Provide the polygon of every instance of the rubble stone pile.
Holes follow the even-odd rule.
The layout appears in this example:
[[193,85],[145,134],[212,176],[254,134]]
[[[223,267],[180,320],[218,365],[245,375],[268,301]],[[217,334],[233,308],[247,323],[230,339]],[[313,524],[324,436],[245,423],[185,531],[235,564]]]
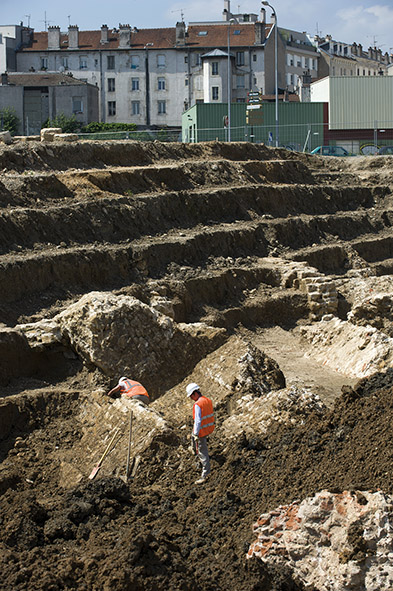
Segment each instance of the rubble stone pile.
[[345,491],[338,493],[323,491],[313,497],[282,506],[261,515],[253,528],[258,537],[249,548],[247,558],[257,557],[266,563],[290,568],[295,579],[301,581],[307,589],[314,589],[318,591],[359,591],[363,589],[370,591],[390,591],[393,586],[393,538],[392,519],[393,497],[380,492],[356,491]]

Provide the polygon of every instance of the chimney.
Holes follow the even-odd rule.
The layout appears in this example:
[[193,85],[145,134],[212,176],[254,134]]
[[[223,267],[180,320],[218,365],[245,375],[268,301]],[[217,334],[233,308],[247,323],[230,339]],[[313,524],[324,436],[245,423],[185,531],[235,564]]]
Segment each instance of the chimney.
[[354,42],[351,47],[351,51],[352,55],[356,56],[358,55],[357,50],[358,52],[358,48],[356,42]]
[[230,6],[230,0],[224,0],[223,19],[223,20],[228,21],[229,21],[231,17]]
[[108,43],[108,27],[106,24],[101,26],[101,35],[100,44],[104,44]]
[[9,73],[5,72],[1,74],[1,85],[8,85],[8,74]]
[[21,34],[21,42],[23,47],[30,46],[31,44],[34,30],[30,28],[27,27],[23,27]]
[[255,28],[255,43],[256,45],[260,45],[264,43],[265,41],[265,22],[259,22],[257,21],[254,26]]
[[183,22],[177,22],[176,25],[176,44],[179,45],[184,46],[185,44],[186,30],[185,23]]
[[77,25],[69,25],[68,30],[68,49],[78,49],[79,39],[79,30]]
[[123,48],[128,47],[130,47],[131,43],[131,29],[129,24],[119,24],[119,47]]
[[382,51],[383,50],[379,49],[377,51],[377,56],[376,56],[378,61],[381,62],[382,62]]
[[273,12],[271,14],[271,21],[272,25],[275,25],[276,23],[276,14],[277,13]]
[[49,26],[48,29],[48,49],[51,50],[59,50],[60,48],[60,27],[58,26]]
[[361,57],[362,57],[363,52],[363,48],[361,44],[358,44],[358,56]]
[[266,23],[266,10],[263,8],[261,8],[260,13],[260,22],[262,23]]

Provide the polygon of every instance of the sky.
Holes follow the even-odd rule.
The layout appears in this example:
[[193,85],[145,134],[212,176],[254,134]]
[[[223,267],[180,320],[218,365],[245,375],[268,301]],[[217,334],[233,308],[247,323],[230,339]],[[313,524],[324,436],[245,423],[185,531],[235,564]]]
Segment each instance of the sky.
[[[45,31],[45,24],[60,26],[62,31],[66,31],[69,24],[76,25],[83,30],[96,30],[106,23],[110,28],[117,27],[120,23],[143,28],[168,27],[183,19],[186,23],[198,21],[221,21],[224,0],[173,1],[169,0],[114,0],[110,2],[101,0],[68,0],[64,3],[43,0],[0,0],[0,24],[29,24],[37,31]],[[322,36],[329,34],[336,40],[348,43],[356,42],[362,44],[365,49],[372,45],[381,48],[382,52],[393,52],[393,0],[270,0],[277,13],[279,26]],[[231,0],[231,13],[250,12],[259,14],[261,4],[260,0]],[[269,23],[271,11],[267,6],[267,19]]]

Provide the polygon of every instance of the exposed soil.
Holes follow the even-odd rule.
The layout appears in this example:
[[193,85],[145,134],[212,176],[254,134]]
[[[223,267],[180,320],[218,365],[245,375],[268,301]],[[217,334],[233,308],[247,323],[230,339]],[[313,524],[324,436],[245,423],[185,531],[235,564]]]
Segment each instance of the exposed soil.
[[[253,538],[252,525],[261,513],[323,490],[378,490],[393,494],[392,451],[389,445],[393,413],[393,371],[390,367],[359,382],[303,356],[307,348],[297,329],[333,313],[344,319],[357,301],[353,291],[362,278],[390,277],[393,266],[391,191],[393,166],[390,158],[322,159],[246,144],[179,145],[87,142],[70,145],[18,144],[0,149],[0,495],[0,589],[7,591],[69,590],[190,591],[300,591],[305,588],[288,573],[245,558]],[[70,346],[50,340],[34,347],[19,325],[51,319],[93,289],[132,296],[149,305],[162,296],[175,323],[203,323],[226,330],[226,351],[185,359],[182,350],[171,362],[182,379],[173,386],[169,372],[163,372],[161,387],[153,385],[151,410],[168,424],[144,447],[137,421],[134,439],[143,450],[136,477],[124,483],[125,456],[111,454],[94,481],[87,476],[105,446],[103,437],[125,413],[104,395],[120,376],[89,365]],[[311,389],[327,406],[293,423],[274,421],[265,433],[226,435],[220,425],[234,413],[242,394],[263,398],[267,392],[225,386],[239,359],[239,338],[275,360],[284,374],[287,385]],[[210,442],[212,474],[202,487],[194,484],[201,468],[188,449],[192,410],[184,402],[184,384],[196,380],[216,403],[217,429]],[[261,381],[267,374],[282,384],[275,364],[257,354]],[[390,331],[391,305],[378,309],[378,329]],[[316,298],[314,289],[319,283],[332,289],[326,300]],[[214,382],[208,368],[221,366],[222,376]],[[311,265],[314,269],[314,288],[305,281]],[[369,308],[359,313],[372,324]]]

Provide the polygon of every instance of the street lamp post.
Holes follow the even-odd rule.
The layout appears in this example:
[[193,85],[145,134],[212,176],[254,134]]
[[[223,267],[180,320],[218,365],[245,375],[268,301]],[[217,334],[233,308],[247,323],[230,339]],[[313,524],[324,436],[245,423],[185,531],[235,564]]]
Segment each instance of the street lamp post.
[[228,79],[227,83],[228,105],[227,131],[227,141],[230,142],[231,140],[231,72],[230,49],[230,28],[232,23],[236,21],[233,18],[228,21],[227,40],[227,50],[228,54],[227,65],[227,77]]
[[262,3],[265,6],[269,6],[273,12],[275,19],[275,116],[276,138],[276,147],[279,147],[279,126],[278,103],[278,24],[277,13],[273,6],[267,1],[263,0]]

